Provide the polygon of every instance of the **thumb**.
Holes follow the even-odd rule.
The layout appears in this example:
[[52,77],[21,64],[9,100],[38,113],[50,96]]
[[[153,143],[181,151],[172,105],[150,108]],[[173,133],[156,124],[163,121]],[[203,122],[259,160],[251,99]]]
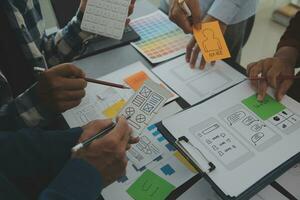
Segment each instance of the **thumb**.
[[111,124],[112,124],[112,121],[110,120],[96,120],[89,123],[83,127],[83,133],[81,137],[80,138],[80,142],[84,141],[84,140],[88,139],[96,134],[107,127]]
[[132,131],[128,124],[126,119],[124,117],[120,117],[118,120],[118,122],[111,135],[117,139],[120,140],[121,144],[124,148],[125,149],[127,144],[128,144],[131,132]]

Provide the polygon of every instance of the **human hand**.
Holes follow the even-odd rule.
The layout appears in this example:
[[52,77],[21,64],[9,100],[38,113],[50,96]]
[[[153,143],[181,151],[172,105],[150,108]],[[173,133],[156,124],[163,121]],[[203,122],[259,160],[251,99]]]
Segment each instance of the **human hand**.
[[197,26],[200,25],[201,21],[201,11],[200,7],[199,2],[198,0],[185,0],[185,2],[190,10],[192,14],[192,16],[188,18],[187,14],[178,1],[179,0],[172,0],[170,1],[170,5],[169,16],[170,20],[177,24],[185,33],[193,33],[193,26]]
[[251,83],[252,87],[256,90],[258,94],[257,97],[258,101],[263,101],[265,97],[267,90],[268,86],[274,87],[275,91],[275,96],[278,101],[280,101],[286,93],[293,83],[293,80],[289,79],[281,79],[280,76],[287,76],[294,75],[295,71],[294,66],[292,63],[280,58],[276,57],[269,58],[263,59],[257,62],[252,63],[247,66],[247,71],[249,78],[256,78],[260,75],[266,79],[260,80],[252,80]]
[[[126,171],[127,162],[126,151],[128,148],[128,144],[133,143],[137,143],[139,139],[135,139],[135,141],[130,141],[130,135],[132,130],[127,123],[126,118],[120,117],[115,128],[108,134],[102,138],[96,140],[87,147],[82,149],[75,153],[73,153],[73,157],[85,160],[87,162],[96,168],[101,175],[105,186],[109,185],[120,177],[124,175]],[[84,132],[78,142],[82,142],[87,139],[94,135],[108,126],[112,123],[111,120],[98,120],[88,124],[84,128]]]
[[[188,44],[186,50],[186,62],[190,63],[190,66],[193,70],[196,66],[196,64],[200,51],[199,45],[197,43],[194,37],[193,37]],[[205,17],[202,22],[205,23],[214,21],[218,21],[217,19],[209,15]],[[206,64],[206,62],[203,56],[202,56],[199,68],[202,70],[205,68]],[[225,33],[227,26],[227,25],[222,22],[219,21],[220,27],[223,34]],[[215,62],[212,62],[213,66]]]
[[59,113],[63,112],[76,106],[80,104],[81,100],[85,95],[85,90],[84,90],[88,83],[84,80],[85,76],[83,71],[72,64],[62,64],[57,66],[53,67],[46,71],[41,73],[38,79],[36,90],[37,95],[39,100],[43,106],[49,110]]
[[[131,2],[129,6],[128,15],[129,16],[133,13],[134,9],[134,7],[136,0],[131,0]],[[86,8],[87,2],[87,0],[81,0],[80,5],[79,7],[80,11],[84,12]],[[130,20],[131,19],[127,19],[126,22],[126,26],[129,24]]]

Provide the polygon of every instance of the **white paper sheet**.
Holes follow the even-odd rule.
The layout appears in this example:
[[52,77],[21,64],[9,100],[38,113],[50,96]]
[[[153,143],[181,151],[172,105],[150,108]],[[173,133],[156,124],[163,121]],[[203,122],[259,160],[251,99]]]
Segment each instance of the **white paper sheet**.
[[215,66],[210,66],[209,63],[203,71],[196,69],[191,69],[189,65],[185,60],[185,55],[178,58],[154,68],[152,71],[159,77],[168,85],[178,94],[183,98],[190,104],[193,105],[205,99],[230,87],[244,80],[245,76],[235,70],[223,61],[216,62]]
[[[178,114],[168,119],[163,121],[164,126],[177,138],[184,136],[188,137],[191,143],[205,155],[207,159],[215,164],[216,169],[207,175],[217,184],[224,193],[234,197],[240,194],[266,175],[282,164],[300,151],[300,134],[298,134],[300,129],[300,104],[286,96],[281,102],[286,108],[263,120],[245,105],[242,101],[256,94],[251,88],[248,80],[238,85],[210,100]],[[279,119],[282,123],[274,125],[274,119],[278,120],[284,113],[289,117],[284,120]],[[287,122],[292,122],[289,120],[294,120],[293,125],[286,126],[282,129],[281,125]],[[198,151],[190,152],[192,156],[198,159]],[[237,127],[233,126],[234,123],[240,123],[240,121],[244,122]],[[252,135],[251,140],[247,135]],[[263,104],[258,106],[265,106]]]
[[[144,167],[155,159],[163,154],[163,149],[158,141],[151,137],[144,131],[140,136],[140,142],[137,144],[132,145],[132,148],[128,151],[127,155],[130,160],[135,166],[138,170]],[[175,102],[171,102],[171,103],[163,107],[157,115],[151,120],[150,124],[155,124],[163,119],[169,117],[182,110],[182,108]]]
[[[114,88],[92,83],[88,83],[86,90],[86,95],[83,99],[80,105],[63,113],[63,115],[67,122],[70,127],[75,127],[82,126],[93,120],[100,119],[105,119],[109,117],[105,115],[104,111],[108,109],[112,106],[121,101],[125,102],[134,94],[133,90],[122,89]],[[149,69],[140,62],[136,62],[136,63],[126,66],[121,69],[99,78],[99,80],[103,80],[126,85],[125,84],[124,79],[131,75],[141,71],[145,72],[151,80],[155,81],[156,83],[163,84]],[[179,96],[175,95],[167,101],[169,102],[177,98]],[[171,91],[170,89],[167,90]]]

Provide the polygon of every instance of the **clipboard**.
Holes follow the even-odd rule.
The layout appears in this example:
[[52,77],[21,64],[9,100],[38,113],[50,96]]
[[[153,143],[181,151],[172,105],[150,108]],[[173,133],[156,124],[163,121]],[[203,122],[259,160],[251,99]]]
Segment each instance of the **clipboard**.
[[206,172],[194,162],[194,159],[190,157],[188,153],[178,145],[178,142],[168,130],[162,123],[163,122],[159,122],[156,126],[158,127],[158,129],[173,146],[192,164],[195,169],[197,169],[199,173],[211,186],[215,192],[219,195],[221,199],[226,200],[245,200],[249,199],[255,195],[267,186],[269,185],[273,182],[283,174],[299,162],[300,162],[300,152],[291,158],[268,174],[266,174],[263,178],[259,180],[254,184],[238,196],[234,197],[226,195],[212,180],[208,175],[211,171],[215,170],[216,168],[212,162],[213,166],[210,171]]

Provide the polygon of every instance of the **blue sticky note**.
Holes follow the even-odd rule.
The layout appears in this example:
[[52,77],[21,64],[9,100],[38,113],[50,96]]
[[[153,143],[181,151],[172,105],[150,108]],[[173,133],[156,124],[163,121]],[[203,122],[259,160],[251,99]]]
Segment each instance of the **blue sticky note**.
[[175,170],[168,164],[164,166],[161,168],[161,170],[165,175],[169,175],[169,176],[175,173]]
[[150,125],[147,129],[150,131],[156,128],[156,125],[154,124],[152,125]]
[[152,132],[153,137],[154,136],[156,136],[160,135],[160,132],[159,131],[154,131],[156,132]]
[[162,136],[158,138],[158,141],[161,142],[165,140],[166,139]]

